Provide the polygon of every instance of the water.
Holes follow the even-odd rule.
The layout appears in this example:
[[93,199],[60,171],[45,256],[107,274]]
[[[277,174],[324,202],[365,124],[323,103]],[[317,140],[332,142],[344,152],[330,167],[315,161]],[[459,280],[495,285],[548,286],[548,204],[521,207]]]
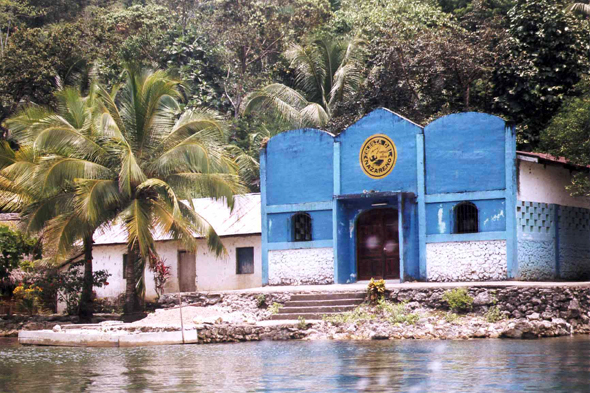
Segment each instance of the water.
[[0,341],[0,392],[80,392],[144,391],[257,392],[383,392],[390,391],[413,392],[492,392],[507,391],[530,392],[590,392],[590,336],[573,337],[529,341],[519,340],[427,341],[321,342],[266,342],[234,344],[171,346],[120,349],[116,348],[63,348],[18,346],[14,341]]

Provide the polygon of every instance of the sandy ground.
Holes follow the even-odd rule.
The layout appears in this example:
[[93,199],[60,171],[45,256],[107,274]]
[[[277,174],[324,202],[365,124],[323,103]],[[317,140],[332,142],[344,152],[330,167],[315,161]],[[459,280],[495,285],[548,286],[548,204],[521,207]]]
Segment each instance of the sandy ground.
[[[195,319],[198,323],[209,322],[213,323],[221,317],[224,322],[239,323],[255,319],[250,316],[239,312],[231,312],[223,307],[213,306],[207,307],[185,306],[182,309],[183,321],[186,327],[193,326]],[[180,326],[180,311],[177,307],[173,309],[159,309],[154,313],[150,314],[144,319],[135,322],[132,324],[141,326],[148,325],[152,326],[171,325]]]

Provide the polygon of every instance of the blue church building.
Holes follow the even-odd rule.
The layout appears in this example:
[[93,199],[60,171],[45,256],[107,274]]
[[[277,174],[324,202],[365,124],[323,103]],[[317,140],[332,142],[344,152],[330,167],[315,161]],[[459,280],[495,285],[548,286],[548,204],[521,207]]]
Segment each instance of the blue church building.
[[377,109],[337,135],[314,129],[300,129],[282,133],[270,139],[261,154],[262,254],[262,280],[264,285],[284,285],[348,283],[376,278],[429,281],[473,281],[582,279],[590,269],[590,205],[587,199],[571,197],[565,188],[574,172],[587,170],[547,155],[516,152],[515,129],[499,117],[481,113],[460,113],[442,117],[423,127],[385,109]]

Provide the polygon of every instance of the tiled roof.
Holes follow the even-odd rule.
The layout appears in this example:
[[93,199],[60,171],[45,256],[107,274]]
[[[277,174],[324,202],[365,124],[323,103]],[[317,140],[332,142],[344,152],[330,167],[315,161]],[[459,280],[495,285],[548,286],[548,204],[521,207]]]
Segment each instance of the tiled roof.
[[[246,194],[235,197],[235,202],[233,212],[228,208],[223,201],[208,198],[194,199],[193,202],[195,209],[201,216],[211,224],[219,236],[230,236],[254,234],[261,234],[261,209],[260,194]],[[124,228],[121,224],[114,224],[102,233],[98,233],[94,235],[95,244],[118,244],[127,242],[126,234]],[[155,240],[169,240],[172,238],[167,234],[155,234]]]

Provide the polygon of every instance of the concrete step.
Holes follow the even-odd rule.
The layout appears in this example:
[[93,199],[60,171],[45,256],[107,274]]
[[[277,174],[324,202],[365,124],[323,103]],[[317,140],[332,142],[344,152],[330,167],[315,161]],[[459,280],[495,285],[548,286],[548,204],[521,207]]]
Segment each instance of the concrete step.
[[324,315],[329,316],[337,315],[342,313],[336,312],[330,312],[326,313],[313,313],[291,314],[276,314],[271,316],[270,320],[293,320],[297,321],[299,317],[303,317],[306,321],[315,320],[322,320]]
[[323,300],[299,301],[290,301],[286,302],[285,307],[304,307],[327,306],[352,305],[359,305],[365,300],[361,298],[354,298],[352,299]]
[[330,306],[308,307],[283,307],[279,309],[279,314],[295,314],[316,313],[320,314],[324,313],[333,312],[346,312],[354,310],[358,306],[354,305],[342,305],[340,306]]
[[293,295],[289,301],[307,301],[330,300],[353,299],[364,299],[366,296],[366,292],[343,292],[325,293],[307,294],[303,294]]

